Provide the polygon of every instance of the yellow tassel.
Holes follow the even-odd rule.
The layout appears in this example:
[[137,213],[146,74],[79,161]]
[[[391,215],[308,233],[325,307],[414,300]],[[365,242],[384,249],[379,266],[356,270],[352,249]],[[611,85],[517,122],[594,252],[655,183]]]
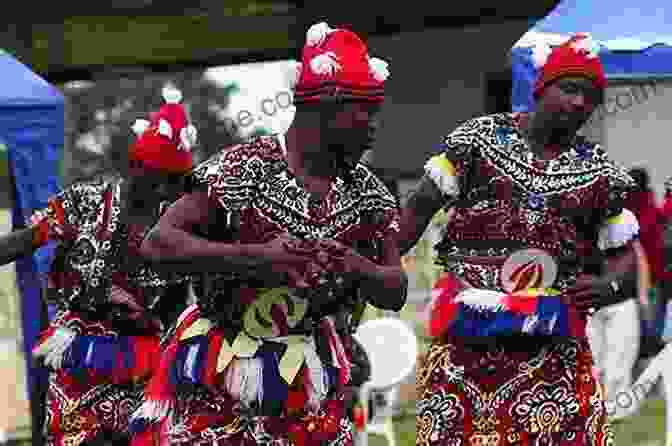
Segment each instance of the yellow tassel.
[[186,329],[180,338],[180,342],[194,337],[207,335],[212,328],[213,328],[213,324],[209,320],[204,318],[200,318],[193,323],[190,327]]

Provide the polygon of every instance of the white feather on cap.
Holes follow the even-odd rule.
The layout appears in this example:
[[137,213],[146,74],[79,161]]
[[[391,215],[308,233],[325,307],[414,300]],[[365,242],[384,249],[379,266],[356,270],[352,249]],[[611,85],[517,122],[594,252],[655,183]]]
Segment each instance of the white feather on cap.
[[389,64],[385,61],[379,58],[368,58],[369,68],[373,76],[377,81],[382,82],[386,80],[389,77],[390,73],[388,68]]
[[314,57],[310,62],[310,67],[312,71],[316,74],[320,75],[332,75],[336,72],[341,70],[342,66],[338,62],[338,58],[335,53],[329,51]]
[[193,125],[189,125],[182,129],[180,133],[180,148],[189,151],[196,145],[198,133],[197,129]]
[[318,46],[322,44],[326,39],[329,34],[335,31],[325,22],[321,22],[311,26],[308,30],[306,36],[307,45],[312,46]]
[[548,58],[552,51],[552,49],[549,44],[543,43],[537,43],[532,49],[532,60],[535,68],[540,68],[544,66],[547,62]]
[[162,96],[167,103],[172,104],[176,104],[181,102],[183,97],[181,91],[172,85],[165,85],[162,90]]
[[131,127],[133,131],[137,136],[141,136],[150,126],[151,125],[150,121],[143,119],[137,119]]
[[173,130],[171,125],[168,121],[164,119],[160,119],[158,125],[158,133],[165,136],[170,139],[174,138],[173,137]]
[[599,54],[600,48],[599,44],[593,39],[589,33],[577,33],[577,36],[583,37],[572,43],[572,48],[577,52],[584,52],[587,58],[597,58]]

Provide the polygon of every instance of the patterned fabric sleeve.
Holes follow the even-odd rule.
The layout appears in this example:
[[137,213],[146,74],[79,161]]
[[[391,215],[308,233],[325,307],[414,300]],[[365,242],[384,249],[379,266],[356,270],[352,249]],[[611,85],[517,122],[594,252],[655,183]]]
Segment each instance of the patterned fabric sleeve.
[[277,141],[267,137],[261,137],[244,144],[225,149],[204,162],[195,169],[191,175],[189,191],[207,191],[209,197],[217,202],[218,206],[228,211],[237,211],[249,205],[256,193],[260,178],[271,165],[271,154],[279,153],[279,147]]
[[603,251],[622,247],[639,237],[639,224],[636,216],[629,210],[623,207],[627,202],[629,193],[635,185],[633,179],[622,169],[615,167],[608,177],[607,184],[609,185],[605,191],[605,199],[603,200],[602,215],[602,223],[599,230],[598,237],[598,248]]
[[208,177],[212,175],[216,170],[221,158],[221,153],[217,153],[201,163],[193,169],[191,173],[187,176],[186,183],[185,192],[190,193],[200,191],[207,191],[208,187]]
[[71,187],[52,197],[48,200],[48,204],[46,208],[34,211],[28,221],[28,225],[33,226],[39,226],[42,232],[40,239],[41,245],[50,240],[61,241],[71,238],[80,224],[81,217],[79,210],[79,196],[76,189]]
[[464,191],[466,179],[469,173],[474,143],[478,132],[482,130],[482,122],[478,119],[473,119],[464,123],[446,137],[441,145],[443,152],[431,157],[425,165],[425,173],[431,178],[447,199],[458,199]]

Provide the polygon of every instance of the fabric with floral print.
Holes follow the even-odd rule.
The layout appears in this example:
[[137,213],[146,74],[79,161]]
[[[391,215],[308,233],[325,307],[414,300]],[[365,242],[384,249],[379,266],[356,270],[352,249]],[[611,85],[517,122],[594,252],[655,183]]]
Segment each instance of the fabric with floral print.
[[513,348],[514,343],[468,348],[458,339],[447,338],[432,345],[417,376],[417,430],[416,445],[421,446],[455,446],[459,445],[512,446],[598,446],[613,445],[613,434],[607,422],[607,414],[600,385],[593,378],[591,353],[586,339],[553,344],[539,344],[529,351]]

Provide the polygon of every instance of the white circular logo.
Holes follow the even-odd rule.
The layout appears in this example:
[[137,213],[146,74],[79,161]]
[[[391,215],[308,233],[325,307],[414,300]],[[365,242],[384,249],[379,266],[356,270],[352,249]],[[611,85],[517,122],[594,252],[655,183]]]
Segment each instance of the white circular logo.
[[501,280],[503,289],[508,293],[514,293],[532,289],[542,289],[551,288],[555,281],[558,270],[557,265],[551,256],[543,250],[537,249],[527,249],[516,252],[509,257],[504,264],[501,271]]

